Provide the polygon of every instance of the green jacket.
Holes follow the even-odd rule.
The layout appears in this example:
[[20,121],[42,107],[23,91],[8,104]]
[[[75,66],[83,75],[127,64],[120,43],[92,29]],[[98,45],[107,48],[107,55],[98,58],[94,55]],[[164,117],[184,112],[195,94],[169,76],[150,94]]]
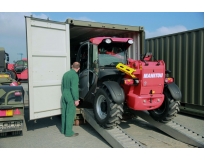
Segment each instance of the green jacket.
[[64,99],[68,102],[79,100],[79,91],[78,87],[79,83],[79,79],[78,75],[75,70],[71,69],[71,70],[66,72],[63,76],[61,86],[61,92]]

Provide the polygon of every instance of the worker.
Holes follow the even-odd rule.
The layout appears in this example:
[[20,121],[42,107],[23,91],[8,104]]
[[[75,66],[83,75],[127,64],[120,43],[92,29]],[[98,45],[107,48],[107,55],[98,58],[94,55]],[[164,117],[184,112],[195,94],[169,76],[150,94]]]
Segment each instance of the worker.
[[71,70],[67,71],[63,76],[62,80],[61,89],[62,96],[61,98],[62,116],[61,121],[62,119],[62,124],[61,133],[65,135],[67,137],[74,137],[79,135],[79,133],[74,133],[73,130],[74,119],[76,114],[76,108],[79,104],[79,88],[78,90],[79,78],[77,72],[79,71],[80,67],[80,63],[78,62],[74,62],[72,65],[72,66]]

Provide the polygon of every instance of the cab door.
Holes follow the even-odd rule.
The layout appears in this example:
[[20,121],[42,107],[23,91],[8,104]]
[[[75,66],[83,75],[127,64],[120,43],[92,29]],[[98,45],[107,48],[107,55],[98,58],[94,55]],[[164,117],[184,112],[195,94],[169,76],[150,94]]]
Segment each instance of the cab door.
[[88,92],[89,90],[89,64],[88,66],[89,58],[89,42],[84,43],[80,48],[79,48],[77,61],[80,62],[79,80],[79,96],[81,99],[85,99],[84,98]]

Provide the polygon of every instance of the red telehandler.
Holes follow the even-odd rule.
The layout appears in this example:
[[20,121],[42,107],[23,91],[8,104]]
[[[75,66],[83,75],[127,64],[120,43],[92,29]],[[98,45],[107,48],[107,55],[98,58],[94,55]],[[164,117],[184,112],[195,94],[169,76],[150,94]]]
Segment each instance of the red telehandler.
[[11,74],[13,79],[16,79],[18,81],[22,80],[26,80],[27,82],[28,78],[28,66],[27,59],[25,58],[21,59],[23,60],[19,60],[14,63],[15,64],[9,63],[8,64],[8,68],[7,68]]
[[175,83],[173,78],[166,76],[171,72],[165,69],[166,68],[164,60],[152,60],[153,58],[152,54],[148,53],[143,56],[140,60],[129,59],[127,54],[128,52],[129,46],[133,44],[133,38],[101,37],[95,37],[97,38],[92,38],[81,44],[77,56],[77,60],[81,65],[79,76],[79,92],[81,101],[80,106],[85,106],[85,104],[90,104],[93,106],[95,118],[98,124],[105,128],[112,128],[121,122],[122,116],[125,110],[145,110],[149,111],[151,117],[157,121],[164,123],[168,122],[174,118],[179,110],[181,96],[181,91]]

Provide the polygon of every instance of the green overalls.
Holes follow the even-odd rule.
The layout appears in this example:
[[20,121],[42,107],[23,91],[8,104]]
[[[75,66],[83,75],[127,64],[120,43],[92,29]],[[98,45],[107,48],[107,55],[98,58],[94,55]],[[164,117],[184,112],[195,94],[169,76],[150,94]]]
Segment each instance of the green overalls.
[[71,70],[67,72],[63,75],[61,87],[61,91],[62,95],[61,99],[62,117],[61,119],[62,123],[61,133],[64,134],[66,135],[64,136],[72,136],[74,133],[72,129],[73,128],[74,120],[76,112],[76,107],[74,101],[79,100],[79,91],[78,89],[79,79],[78,75],[75,70],[71,69]]

